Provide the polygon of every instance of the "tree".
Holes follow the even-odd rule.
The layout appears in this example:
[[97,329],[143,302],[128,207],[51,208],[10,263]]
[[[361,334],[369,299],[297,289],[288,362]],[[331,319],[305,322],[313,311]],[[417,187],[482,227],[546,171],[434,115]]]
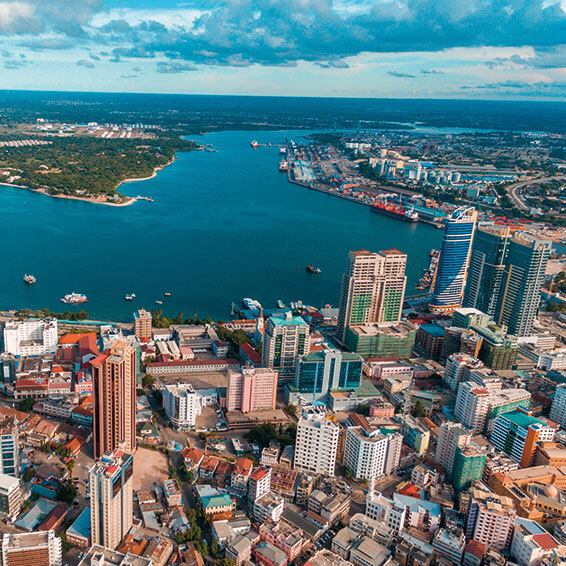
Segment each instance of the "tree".
[[145,389],[153,389],[153,387],[155,383],[155,378],[149,374],[145,374],[142,380],[142,387]]
[[23,412],[27,412],[31,411],[35,403],[35,399],[30,397],[22,400],[18,403],[18,410],[19,410]]
[[417,400],[411,412],[412,416],[417,417],[422,417],[426,415],[426,409],[422,401],[421,400]]
[[291,404],[287,404],[285,407],[285,411],[291,416],[296,416],[297,412],[297,408],[296,406]]
[[210,548],[210,552],[213,557],[217,559],[221,557],[221,550],[219,545],[215,539],[211,543]]

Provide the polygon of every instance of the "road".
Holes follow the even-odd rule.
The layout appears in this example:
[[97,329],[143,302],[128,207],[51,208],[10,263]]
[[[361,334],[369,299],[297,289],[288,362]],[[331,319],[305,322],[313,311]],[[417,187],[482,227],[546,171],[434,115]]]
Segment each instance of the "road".
[[514,205],[521,210],[527,211],[531,208],[521,199],[520,190],[527,186],[545,183],[546,182],[556,180],[566,180],[566,176],[562,175],[558,175],[556,176],[548,177],[532,178],[515,183],[507,187],[507,191],[510,198]]

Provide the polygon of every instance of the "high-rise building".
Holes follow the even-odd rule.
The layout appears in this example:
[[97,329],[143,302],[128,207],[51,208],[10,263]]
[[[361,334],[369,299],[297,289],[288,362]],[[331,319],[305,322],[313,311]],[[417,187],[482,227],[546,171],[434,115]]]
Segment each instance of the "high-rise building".
[[302,415],[298,422],[295,449],[294,467],[304,472],[317,473],[333,476],[335,472],[336,458],[338,449],[339,431],[339,426],[333,421],[333,417],[321,410],[313,407],[304,410]]
[[478,369],[483,367],[483,363],[479,360],[469,355],[461,353],[457,353],[449,356],[446,362],[444,376],[444,380],[448,386],[453,391],[457,391],[459,383],[469,379],[469,374],[471,370]]
[[292,379],[294,375],[298,356],[307,354],[310,348],[310,330],[303,318],[288,313],[283,317],[270,317],[267,322],[264,333],[262,355],[262,366],[277,370],[279,375],[279,381]]
[[135,336],[142,342],[150,342],[152,335],[152,314],[143,308],[134,313],[134,326]]
[[294,386],[287,386],[286,393],[290,402],[311,402],[325,396],[332,390],[350,390],[358,388],[361,382],[363,359],[360,355],[348,353],[333,349],[327,349],[323,351],[315,352],[299,357],[296,369]]
[[448,477],[451,477],[457,450],[469,445],[471,438],[471,434],[463,427],[458,423],[447,421],[439,427],[439,431],[437,445],[434,459],[436,463],[444,467]]
[[346,334],[348,327],[359,326],[378,323],[396,324],[400,321],[406,285],[406,277],[405,272],[407,259],[407,255],[395,249],[391,249],[375,253],[364,250],[353,251],[349,253],[346,271],[343,275],[338,317],[337,336],[342,343],[346,343]]
[[511,238],[501,289],[499,294],[495,320],[501,325],[506,325],[510,334],[520,337],[529,336],[532,330],[533,322],[536,317],[540,301],[540,294],[550,253],[552,248],[552,242],[538,239],[531,235],[524,233],[517,233]]
[[486,454],[474,446],[470,445],[457,448],[452,471],[452,484],[457,492],[459,492],[470,487],[472,482],[481,480],[486,463]]
[[57,319],[53,318],[48,320],[39,320],[9,321],[5,323],[3,332],[4,344],[4,351],[17,356],[27,356],[53,354],[56,352],[58,340],[58,330]]
[[551,420],[559,424],[561,428],[566,429],[566,384],[559,384],[556,388],[549,416]]
[[471,256],[463,303],[464,307],[477,308],[493,318],[495,314],[508,252],[511,233],[509,227],[483,223],[479,223],[472,244]]
[[9,475],[4,474],[0,474],[0,516],[12,521],[17,516],[21,509],[22,505],[22,497],[20,481],[19,479]]
[[464,291],[469,263],[471,247],[477,218],[477,211],[472,207],[461,207],[452,212],[445,220],[444,232],[430,307],[431,311],[449,313],[462,306]]
[[24,566],[30,564],[34,566],[61,566],[62,562],[62,542],[53,530],[36,532],[4,534],[2,541],[2,562],[3,566]]
[[516,560],[518,564],[528,566],[535,566],[541,564],[560,564],[564,559],[560,557],[560,546],[554,537],[539,524],[535,521],[520,517],[517,517],[515,523],[514,530],[510,550],[510,555]]
[[472,381],[466,381],[459,384],[455,405],[454,414],[459,421],[475,433],[482,433],[485,428],[489,411],[491,399],[491,393],[489,389],[479,385]]
[[468,539],[472,539],[500,551],[506,548],[510,544],[516,514],[513,502],[509,497],[500,496],[492,492],[479,488],[471,488],[470,493],[471,498],[468,508],[468,514],[466,524],[466,535]]
[[118,448],[130,453],[136,449],[136,381],[137,355],[135,346],[119,339],[110,348],[91,361],[95,399],[94,406],[94,452],[95,458],[101,457],[104,453],[113,451]]
[[368,430],[361,426],[347,427],[344,454],[344,465],[349,468],[355,478],[368,480],[393,473],[399,465],[403,437],[398,433],[383,434],[379,429]]
[[491,437],[491,441],[498,449],[507,454],[522,467],[528,467],[532,465],[536,451],[537,443],[544,442],[552,442],[556,432],[555,428],[543,420],[531,416],[524,410],[518,409],[508,413],[500,414],[495,420]]
[[276,402],[278,375],[276,370],[265,368],[242,367],[240,371],[234,372],[229,372],[228,381],[226,404],[228,411],[240,411],[243,413],[247,413],[260,410],[275,410]]
[[18,423],[16,417],[8,416],[0,425],[0,473],[18,477],[20,470],[19,447],[18,439],[19,431]]
[[91,531],[91,539],[93,544],[97,544],[111,549],[115,549],[133,525],[133,455],[117,450],[103,455],[93,466],[89,472]]
[[518,346],[517,338],[511,334],[507,334],[504,330],[496,327],[474,327],[473,330],[481,339],[481,345],[479,350],[478,357],[486,366],[494,370],[501,370],[512,369],[515,364],[517,358]]
[[452,326],[461,327],[459,328],[469,329],[473,327],[485,327],[491,323],[493,323],[492,317],[484,312],[476,308],[470,307],[466,308],[465,307],[454,310],[452,321]]
[[165,386],[162,392],[163,404],[165,412],[173,427],[179,430],[188,430],[192,428],[196,425],[196,417],[201,414],[203,404],[201,396],[194,390],[192,384],[186,383],[180,383]]

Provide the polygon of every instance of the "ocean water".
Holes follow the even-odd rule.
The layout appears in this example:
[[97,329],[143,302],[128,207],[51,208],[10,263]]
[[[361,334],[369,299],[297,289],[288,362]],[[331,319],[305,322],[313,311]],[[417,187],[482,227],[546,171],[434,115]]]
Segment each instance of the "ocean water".
[[[425,224],[410,224],[373,213],[366,207],[290,184],[276,168],[280,159],[277,147],[251,149],[248,142],[255,137],[259,142],[283,143],[286,137],[298,140],[306,132],[286,131],[224,131],[189,138],[214,145],[218,152],[192,152],[179,154],[177,160],[151,180],[122,185],[124,194],[152,196],[155,202],[140,202],[122,209],[42,196],[18,189],[0,187],[0,309],[49,307],[54,310],[85,308],[93,318],[129,321],[136,307],[161,308],[168,314],[191,313],[226,319],[232,302],[251,296],[270,306],[279,298],[286,302],[299,299],[310,305],[336,304],[348,250],[362,248],[377,250],[394,247],[408,253],[408,295],[429,261],[428,250],[440,245],[441,231]],[[76,307],[63,305],[58,298],[73,291],[87,294],[89,303]],[[23,284],[23,273],[33,273],[39,281],[32,287]],[[321,268],[321,275],[307,274],[305,266],[311,263]],[[123,296],[134,291],[137,301],[128,304]],[[155,300],[163,300],[163,307],[156,306]],[[171,292],[173,296],[165,299],[163,292]]]

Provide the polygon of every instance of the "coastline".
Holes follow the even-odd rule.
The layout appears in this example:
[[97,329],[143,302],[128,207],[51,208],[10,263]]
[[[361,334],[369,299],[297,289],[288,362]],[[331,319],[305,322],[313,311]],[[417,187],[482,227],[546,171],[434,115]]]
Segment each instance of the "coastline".
[[[100,197],[89,197],[61,194],[52,194],[44,189],[34,189],[29,186],[0,182],[0,186],[5,186],[13,188],[24,189],[30,192],[53,198],[87,202],[87,203],[114,207],[124,207],[129,206],[137,202],[137,197],[124,197],[126,200],[122,202],[112,202]],[[115,186],[116,195],[123,197],[118,191],[119,187],[123,184],[127,183],[131,183],[148,180],[156,177],[159,171],[170,165],[176,160],[175,154],[168,162],[160,166],[154,167],[152,174],[146,177],[132,178],[128,178],[121,181]]]

